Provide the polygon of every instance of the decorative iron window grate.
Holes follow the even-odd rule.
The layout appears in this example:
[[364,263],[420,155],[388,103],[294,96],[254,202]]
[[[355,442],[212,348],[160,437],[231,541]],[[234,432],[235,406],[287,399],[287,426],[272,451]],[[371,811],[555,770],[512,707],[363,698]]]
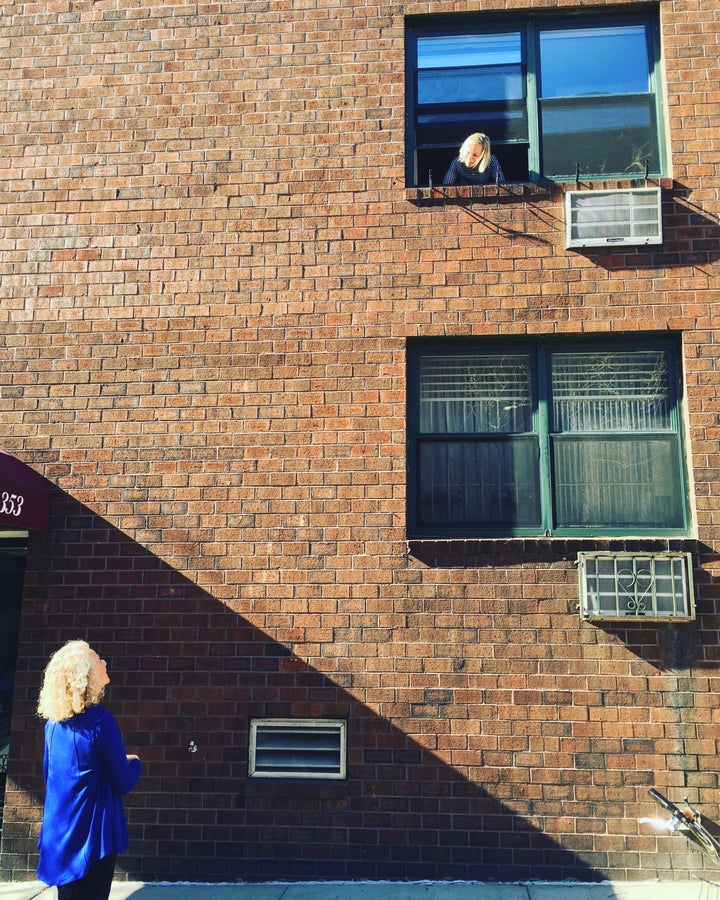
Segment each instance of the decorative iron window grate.
[[249,776],[253,778],[295,778],[344,779],[346,775],[346,740],[347,724],[344,720],[314,719],[253,719],[250,724]]
[[608,553],[579,553],[578,558],[581,619],[637,619],[667,621],[695,619],[695,613],[691,553],[632,554]]
[[661,195],[659,187],[606,191],[569,191],[566,195],[566,244],[567,248],[617,245],[646,245],[662,243]]

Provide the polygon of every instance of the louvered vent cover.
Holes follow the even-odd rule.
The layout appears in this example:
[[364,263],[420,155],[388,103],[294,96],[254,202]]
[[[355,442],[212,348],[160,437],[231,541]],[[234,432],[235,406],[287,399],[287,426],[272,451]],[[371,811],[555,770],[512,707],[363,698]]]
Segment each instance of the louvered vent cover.
[[250,734],[249,775],[254,778],[301,778],[344,779],[346,775],[346,722],[342,720],[274,719],[257,719],[250,722]]
[[570,191],[566,193],[566,247],[571,248],[611,246],[616,245],[646,245],[662,243],[661,197],[660,188],[639,188],[635,189],[599,191]]
[[580,600],[580,616],[585,619],[634,619],[669,621],[695,619],[691,555],[687,553],[640,554],[580,553],[578,557]]

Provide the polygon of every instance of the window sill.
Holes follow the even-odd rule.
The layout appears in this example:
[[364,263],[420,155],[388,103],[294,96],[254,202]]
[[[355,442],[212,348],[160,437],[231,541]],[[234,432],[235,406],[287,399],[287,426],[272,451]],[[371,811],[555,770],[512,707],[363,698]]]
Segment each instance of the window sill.
[[464,538],[410,538],[406,539],[407,555],[424,562],[431,567],[441,567],[445,565],[473,567],[495,567],[505,565],[516,565],[536,561],[550,562],[568,560],[575,562],[579,552],[596,551],[607,551],[628,553],[647,552],[696,552],[698,548],[697,539],[688,536],[682,537],[562,537],[542,537]]
[[600,180],[521,182],[507,182],[497,185],[456,185],[446,186],[440,185],[409,187],[405,188],[405,200],[419,206],[453,204],[464,205],[475,202],[532,202],[542,199],[562,198],[569,190],[625,190],[642,186],[658,186],[664,189],[670,189],[674,186],[671,178],[637,178]]

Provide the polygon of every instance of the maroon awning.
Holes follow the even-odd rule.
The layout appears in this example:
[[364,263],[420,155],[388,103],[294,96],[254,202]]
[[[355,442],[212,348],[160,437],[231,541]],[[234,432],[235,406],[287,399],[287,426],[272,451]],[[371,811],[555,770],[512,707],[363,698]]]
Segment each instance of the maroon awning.
[[22,529],[43,531],[48,529],[50,491],[47,482],[32,469],[7,452],[0,450],[0,526]]

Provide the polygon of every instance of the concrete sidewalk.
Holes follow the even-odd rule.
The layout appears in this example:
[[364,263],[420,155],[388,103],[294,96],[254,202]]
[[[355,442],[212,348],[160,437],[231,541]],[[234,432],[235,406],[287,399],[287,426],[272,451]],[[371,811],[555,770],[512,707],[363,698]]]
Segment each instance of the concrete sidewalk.
[[[691,882],[647,882],[586,884],[558,883],[533,883],[499,884],[457,882],[421,882],[409,883],[387,882],[331,882],[297,883],[227,884],[115,882],[110,900],[679,900],[720,900],[720,882],[705,882],[698,879]],[[0,884],[0,900],[55,900],[56,892],[39,882]]]

